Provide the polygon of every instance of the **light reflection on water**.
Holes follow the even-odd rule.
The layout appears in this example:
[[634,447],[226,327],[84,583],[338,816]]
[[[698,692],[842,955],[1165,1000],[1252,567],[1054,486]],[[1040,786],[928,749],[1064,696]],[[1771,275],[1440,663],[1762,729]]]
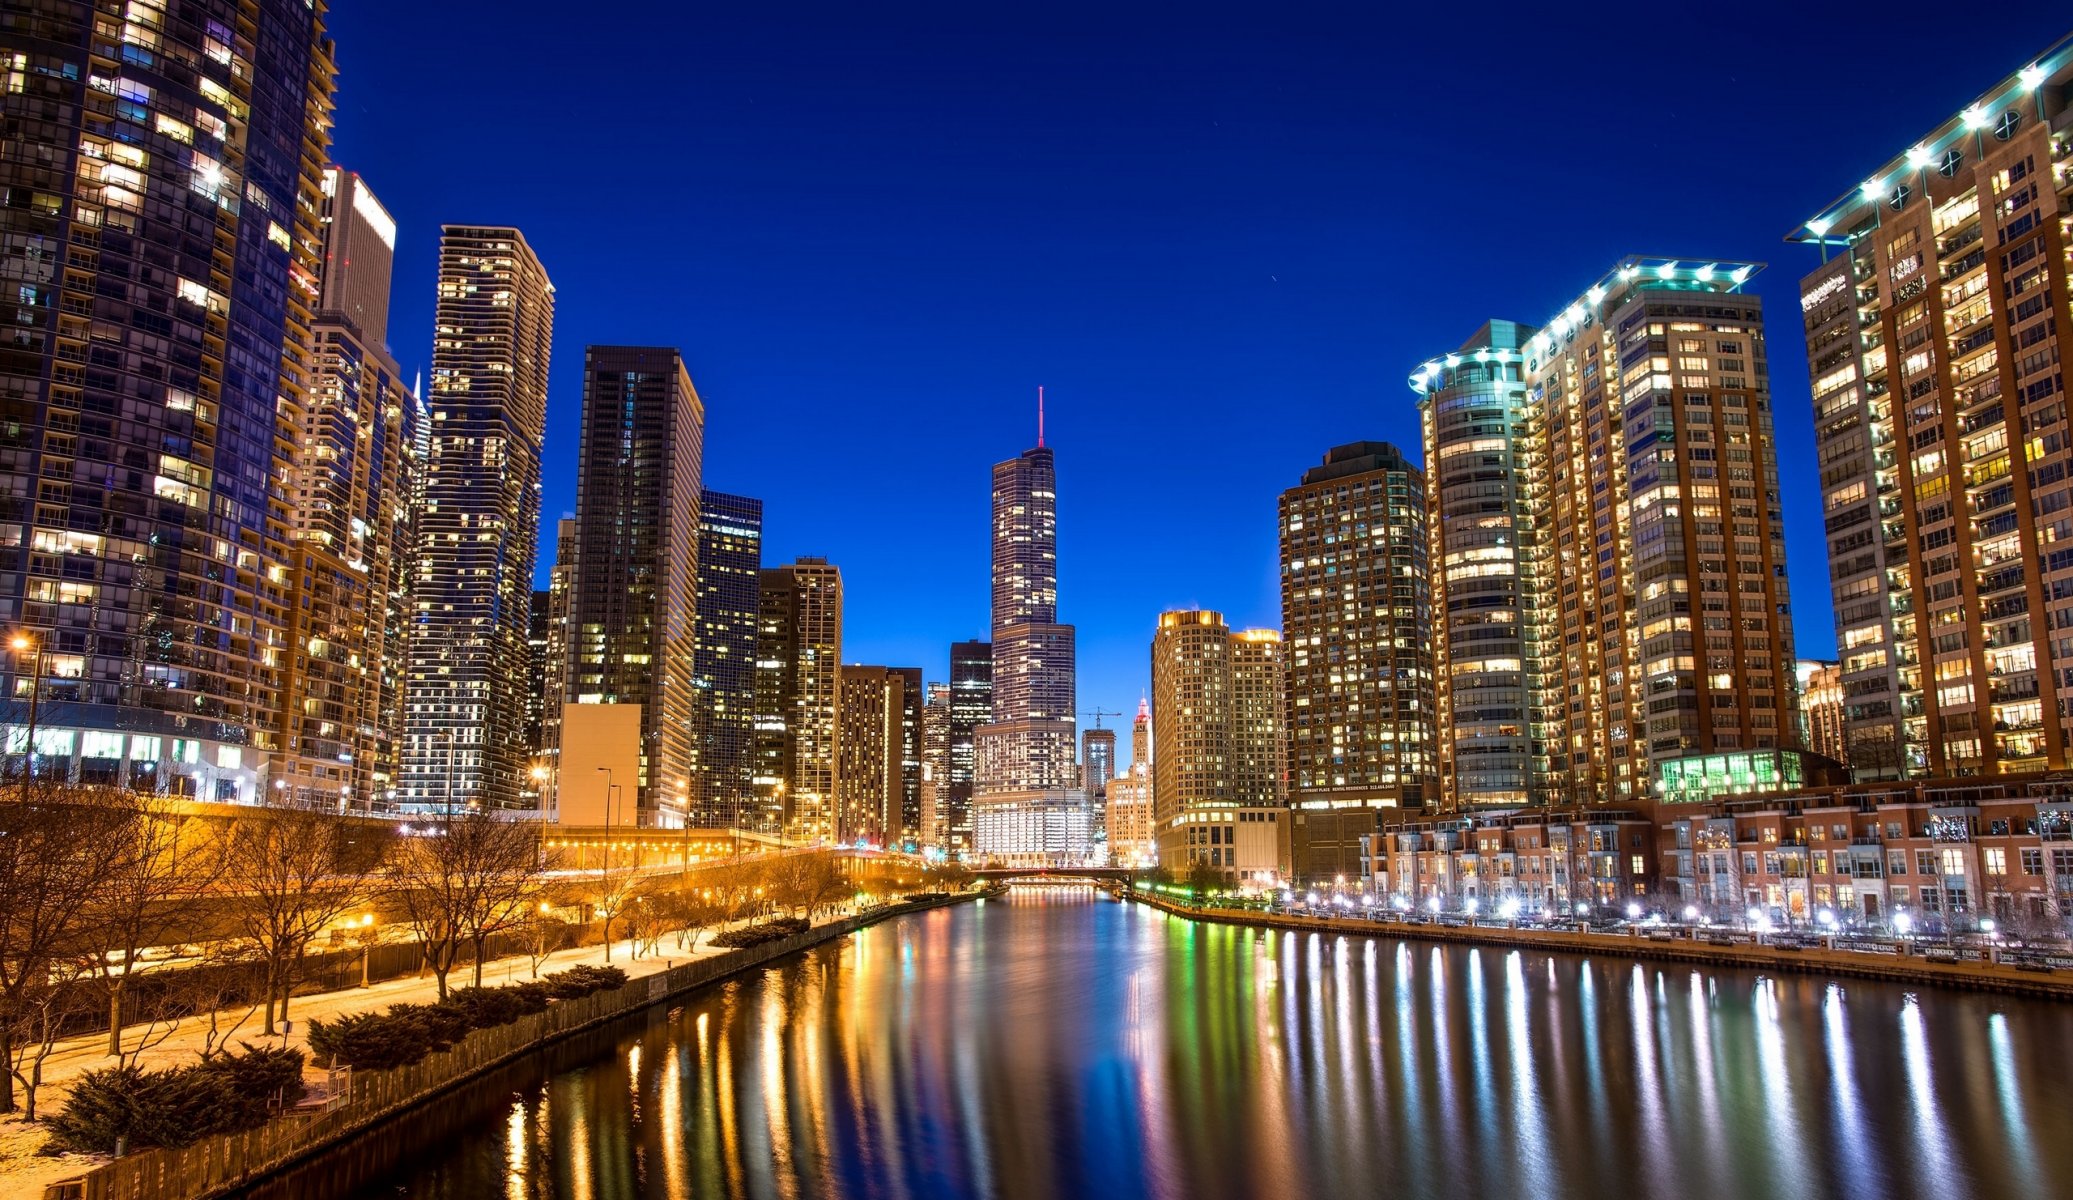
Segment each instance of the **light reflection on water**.
[[2050,1195],[2073,1189],[2073,1007],[2025,1000],[1662,965],[1197,925],[1081,892],[1033,890],[890,922],[692,999],[595,1061],[520,1093],[363,1195],[526,1200],[646,1200],[704,1198],[1148,1197],[1159,1198],[1394,1196],[1762,1197]]

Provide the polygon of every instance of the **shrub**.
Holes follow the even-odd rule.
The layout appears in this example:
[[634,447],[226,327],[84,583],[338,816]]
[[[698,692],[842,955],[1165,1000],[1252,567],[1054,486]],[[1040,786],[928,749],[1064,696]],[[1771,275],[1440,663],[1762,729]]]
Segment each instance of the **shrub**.
[[463,1013],[471,1028],[479,1029],[496,1027],[510,1024],[529,1011],[512,989],[499,987],[469,987],[454,991],[446,1003]]
[[793,936],[810,928],[810,922],[799,918],[776,918],[765,922],[722,933],[711,940],[711,944],[721,947],[738,949],[761,945]]
[[241,1050],[219,1055],[204,1061],[196,1069],[218,1073],[230,1082],[240,1109],[234,1128],[255,1128],[266,1123],[277,1097],[280,1108],[291,1107],[301,1100],[306,1090],[303,1078],[305,1055],[298,1049],[261,1046],[245,1043]]
[[602,990],[615,990],[625,985],[627,977],[624,971],[616,967],[582,965],[549,975],[543,982],[549,996],[558,999],[575,999]]
[[423,1028],[431,1049],[444,1050],[461,1041],[472,1029],[468,1015],[461,1009],[447,1002],[435,1004],[400,1004],[392,1006],[386,1014],[388,1019],[416,1023]]
[[545,983],[538,981],[529,981],[508,986],[500,990],[508,992],[519,1006],[520,1014],[529,1015],[545,1011],[549,1005],[550,991]]
[[130,1148],[185,1146],[204,1137],[238,1128],[245,1111],[228,1073],[191,1067],[152,1071],[126,1067],[87,1072],[76,1082],[62,1109],[50,1122],[52,1144],[57,1148],[100,1153],[114,1152],[119,1138],[127,1137]]
[[311,1048],[334,1063],[370,1070],[384,1070],[411,1065],[421,1060],[434,1049],[430,1032],[422,1022],[409,1019],[397,1019],[392,1009],[390,1014],[351,1014],[332,1021],[313,1019],[309,1022],[308,1035]]
[[796,917],[777,917],[763,923],[762,928],[774,931],[781,937],[795,936],[811,928],[811,924],[807,919]]

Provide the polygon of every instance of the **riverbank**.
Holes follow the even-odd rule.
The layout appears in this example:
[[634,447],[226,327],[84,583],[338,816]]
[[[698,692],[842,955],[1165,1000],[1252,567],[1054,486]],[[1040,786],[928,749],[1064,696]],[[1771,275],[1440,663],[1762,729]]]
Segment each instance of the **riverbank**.
[[[11,1171],[0,1175],[8,1195],[42,1196],[46,1200],[199,1200],[247,1187],[416,1108],[452,1088],[559,1041],[887,919],[989,895],[992,891],[926,897],[827,921],[793,937],[741,950],[704,949],[696,956],[616,962],[631,976],[624,988],[563,1002],[506,1026],[476,1031],[456,1046],[404,1069],[343,1075],[336,1092],[251,1132],[209,1139],[180,1150],[148,1150],[80,1172],[74,1166],[61,1181],[34,1182]],[[358,1010],[395,1003],[396,997],[367,997]],[[554,970],[570,964],[562,959],[551,964]]]
[[1918,955],[1881,957],[1845,951],[1739,943],[1725,946],[1686,938],[1663,940],[1639,934],[1530,929],[1491,924],[1467,926],[1376,921],[1354,917],[1339,918],[1197,907],[1128,889],[1115,889],[1115,895],[1191,920],[1266,928],[1475,945],[1498,946],[1587,955],[1611,955],[1725,968],[1740,968],[1919,984],[2073,1001],[2073,972],[2042,972],[2004,964],[1934,962]]

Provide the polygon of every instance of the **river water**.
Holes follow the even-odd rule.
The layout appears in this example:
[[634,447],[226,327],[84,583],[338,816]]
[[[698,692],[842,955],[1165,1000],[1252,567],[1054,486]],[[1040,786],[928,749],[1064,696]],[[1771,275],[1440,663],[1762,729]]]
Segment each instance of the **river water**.
[[1649,1197],[1864,1197],[2073,1196],[2073,1005],[1890,985],[1192,923],[1081,890],[1027,887],[1002,898],[899,918],[691,998],[519,1081],[458,1094],[418,1120],[440,1128],[409,1153],[359,1146],[361,1200],[781,1198],[1022,1198]]

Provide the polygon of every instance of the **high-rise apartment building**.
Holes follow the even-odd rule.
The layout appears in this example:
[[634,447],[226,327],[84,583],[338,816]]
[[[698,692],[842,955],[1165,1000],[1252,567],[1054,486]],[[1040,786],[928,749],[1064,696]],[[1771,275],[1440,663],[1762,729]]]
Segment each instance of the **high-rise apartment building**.
[[1832,661],[1801,659],[1797,665],[1803,743],[1807,749],[1847,765],[1847,750],[1844,695],[1840,663]]
[[291,640],[295,515],[289,488],[310,396],[325,144],[331,117],[333,65],[319,7],[294,0],[225,0],[170,27],[157,6],[136,5],[127,21],[94,5],[11,6],[0,44],[8,69],[0,103],[7,150],[0,157],[0,266],[9,280],[0,304],[9,333],[0,371],[0,621],[36,645],[0,660],[10,707],[38,699],[37,731],[27,759],[37,773],[226,801],[255,801],[268,756],[276,750],[296,647]]
[[[543,782],[542,814],[558,808],[562,714],[569,666],[569,627],[574,581],[577,544],[576,521],[569,515],[558,520],[554,563],[550,568],[545,610],[545,640],[542,650],[541,731],[534,765]],[[536,611],[542,595],[535,591],[534,600]]]
[[974,640],[952,643],[950,653],[949,777],[943,819],[943,846],[956,857],[970,853],[973,849],[971,810],[976,771],[975,731],[992,720],[992,647],[990,641]]
[[1240,862],[1238,825],[1257,822],[1285,825],[1283,698],[1284,645],[1278,630],[1230,630],[1220,613],[1202,609],[1162,613],[1152,644],[1152,725],[1158,752],[1152,766],[1154,835],[1160,867],[1178,871],[1206,868],[1243,878],[1279,872],[1279,862]]
[[[1412,376],[1413,388],[1430,398],[1475,388],[1496,367],[1517,367],[1527,391],[1523,424],[1493,419],[1480,435],[1434,428],[1435,452],[1487,440],[1497,473],[1523,459],[1532,486],[1494,478],[1493,487],[1524,495],[1535,529],[1531,637],[1541,657],[1526,674],[1540,689],[1550,759],[1541,802],[1599,804],[1651,796],[1678,803],[1730,791],[1767,790],[1800,782],[1792,632],[1760,301],[1742,290],[1756,264],[1629,257],[1516,348],[1494,346],[1432,360]],[[1450,687],[1449,714],[1457,723],[1471,706],[1452,678],[1508,677],[1509,655],[1494,663],[1453,625],[1457,585],[1473,577],[1475,545],[1446,538],[1459,531],[1453,506],[1473,495],[1447,486],[1458,467],[1443,460],[1431,494],[1440,538],[1441,605],[1450,626],[1439,671]],[[1474,804],[1477,795],[1463,791],[1450,800]],[[1463,447],[1446,458],[1485,453]]]
[[921,787],[923,771],[923,751],[925,690],[922,669],[918,667],[889,668],[898,674],[902,682],[901,699],[899,755],[900,769],[900,789],[895,821],[888,828],[888,843],[918,844],[921,819]]
[[429,412],[431,431],[421,495],[401,804],[417,811],[462,803],[500,810],[519,807],[529,751],[524,742],[525,657],[540,511],[540,468],[553,318],[553,286],[522,234],[513,228],[451,225],[442,228]]
[[1117,741],[1116,730],[1097,727],[1083,731],[1081,741],[1082,786],[1091,797],[1102,791],[1117,772]]
[[2073,319],[2065,281],[2073,235],[2073,40],[2069,38],[1941,122],[1789,236],[1822,249],[1823,263],[1800,283],[1837,630],[1846,760],[1859,780],[2064,770],[2073,734],[2073,605],[2073,498],[2064,339]]
[[1446,805],[1523,805],[1546,800],[1549,793],[1549,694],[1541,667],[1554,611],[1544,596],[1538,519],[1545,462],[1530,401],[1523,347],[1536,331],[1513,322],[1493,319],[1440,364],[1441,371],[1413,384],[1419,388],[1428,502],[1439,778],[1438,799]]
[[928,683],[922,716],[920,802],[920,813],[916,839],[923,850],[942,850],[948,847],[951,722],[951,689],[947,683]]
[[696,651],[694,661],[695,709],[693,727],[693,823],[705,827],[737,826],[752,802],[753,749],[758,591],[763,535],[763,501],[709,490],[701,498]]
[[842,635],[842,584],[839,570],[824,558],[802,557],[797,562],[760,571],[754,733],[754,778],[758,829],[807,840],[836,837],[835,810],[839,766],[838,751],[839,669]]
[[526,718],[525,738],[529,749],[529,764],[521,785],[521,796],[526,806],[545,814],[548,810],[553,758],[547,753],[546,732],[547,690],[551,684],[547,656],[551,645],[561,644],[554,634],[554,597],[551,589],[533,591],[530,612],[527,651],[527,680],[525,688]]
[[865,841],[884,845],[899,821],[903,792],[903,721],[907,681],[904,671],[879,666],[843,665],[840,672],[837,792],[835,822],[837,839],[846,843]]
[[575,577],[571,597],[565,704],[637,704],[641,706],[641,778],[629,791],[638,825],[681,828],[690,812],[693,761],[694,661],[698,604],[703,407],[678,351],[658,347],[592,346],[586,349],[583,418],[578,457]]
[[990,722],[975,730],[974,841],[978,855],[1019,863],[1078,861],[1089,850],[1089,818],[1076,764],[1075,629],[1057,621],[1056,502],[1055,464],[1052,451],[1040,445],[993,468],[992,589],[992,713]]
[[1386,808],[1417,807],[1436,799],[1438,755],[1426,497],[1423,474],[1390,443],[1363,442],[1335,447],[1280,498],[1281,599],[1287,659],[1285,705],[1296,874],[1331,876],[1358,871],[1359,838],[1379,830],[1379,814]]
[[320,220],[324,248],[319,307],[313,316],[311,374],[289,478],[296,554],[290,564],[289,645],[278,746],[266,769],[271,798],[330,809],[370,809],[384,806],[396,786],[407,616],[396,601],[409,582],[405,572],[414,525],[421,407],[376,331],[385,330],[395,225],[361,179],[334,166],[324,171]]

